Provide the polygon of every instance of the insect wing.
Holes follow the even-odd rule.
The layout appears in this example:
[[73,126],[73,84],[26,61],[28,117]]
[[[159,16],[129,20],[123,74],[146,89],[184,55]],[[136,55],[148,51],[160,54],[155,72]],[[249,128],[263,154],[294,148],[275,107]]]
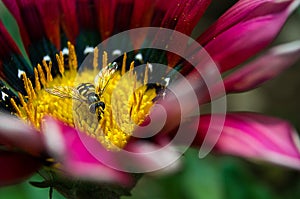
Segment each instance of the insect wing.
[[96,91],[99,91],[101,95],[103,92],[106,86],[110,80],[112,76],[116,71],[118,67],[118,66],[116,62],[114,62],[108,65],[99,72],[95,78]]
[[52,88],[49,88],[45,89],[47,92],[53,95],[63,98],[70,98],[81,101],[84,101],[83,97],[80,95],[77,89],[72,87],[66,86],[56,86]]

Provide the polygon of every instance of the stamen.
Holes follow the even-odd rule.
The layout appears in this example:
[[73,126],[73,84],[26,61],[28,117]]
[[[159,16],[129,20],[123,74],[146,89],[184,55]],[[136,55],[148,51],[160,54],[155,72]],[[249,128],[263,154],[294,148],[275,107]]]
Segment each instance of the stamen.
[[29,78],[27,78],[28,86],[30,92],[30,96],[31,96],[30,100],[33,99],[37,98],[36,97],[36,94],[31,81]]
[[26,73],[23,73],[22,75],[24,86],[24,88],[28,96],[29,101],[30,100],[34,98],[34,91],[32,92],[31,88],[32,86],[31,81],[27,78]]
[[18,95],[20,99],[21,104],[23,107],[26,113],[28,118],[31,123],[31,124],[35,125],[34,119],[32,113],[30,112],[26,102],[25,102],[24,98],[22,94],[18,92]]
[[39,91],[41,88],[39,77],[38,72],[36,68],[34,68],[35,82],[35,90]]
[[140,91],[138,93],[134,93],[137,95],[138,102],[136,107],[136,111],[139,111],[141,104],[143,95],[142,97],[142,95]]
[[[116,63],[108,63],[107,53],[103,52],[102,63],[103,67],[99,73],[98,53],[98,49],[94,48],[93,69],[88,68],[84,68],[81,73],[77,73],[77,58],[75,52],[74,46],[68,43],[69,59],[69,63],[68,68],[65,68],[63,53],[61,52],[56,55],[57,64],[60,75],[56,77],[52,77],[51,72],[52,62],[42,61],[42,67],[39,63],[34,70],[35,89],[31,81],[24,72],[22,76],[26,93],[25,97],[19,92],[20,105],[18,105],[14,99],[10,97],[10,101],[15,110],[15,114],[21,118],[31,123],[35,128],[39,129],[42,123],[42,120],[45,115],[49,115],[83,132],[95,138],[109,150],[117,150],[121,147],[125,146],[133,131],[136,125],[140,125],[144,120],[153,104],[156,94],[155,89],[147,89],[147,85],[149,78],[149,63],[145,66],[144,80],[138,80],[137,74],[134,70],[134,62],[130,63],[128,74],[126,74],[126,68],[127,57],[126,52],[123,56],[121,71],[117,70]],[[79,84],[91,83],[94,82],[94,90],[88,84],[82,89],[88,89],[83,91],[78,91],[79,95],[83,95],[94,92],[100,97],[93,99],[93,102],[83,100],[79,100],[73,96]],[[95,106],[95,114],[89,110],[91,103],[103,104],[106,106]],[[112,98],[113,93],[117,95],[117,98]],[[78,96],[84,99],[84,96]]]
[[38,64],[37,67],[40,79],[40,81],[44,88],[45,86],[46,88],[47,82],[47,81],[43,70],[40,64]]
[[43,60],[42,62],[44,67],[46,71],[47,79],[48,82],[53,80],[51,73],[51,67],[50,67],[52,64],[52,62],[49,62],[49,67],[47,63],[45,63],[47,62]]
[[145,69],[144,80],[144,84],[145,86],[148,82],[148,67],[149,69],[148,64],[147,62]]
[[134,62],[135,61],[131,62],[129,71],[133,71],[134,69]]
[[124,75],[126,70],[126,65],[127,55],[128,54],[124,53],[123,60],[122,64],[121,75]]
[[[136,90],[137,86],[136,87],[137,82],[136,81],[132,82],[134,83],[133,86],[133,92]],[[136,73],[135,72],[134,74],[132,69],[132,73],[134,77],[132,78],[136,79],[137,77]]]
[[69,42],[66,44],[68,45],[69,53],[69,64],[70,70],[77,70],[78,66],[77,59],[77,57],[74,45],[73,45]]
[[94,53],[93,56],[94,54],[93,61],[93,67],[95,71],[98,67],[98,49],[96,46],[94,49]]
[[20,117],[22,117],[22,115],[21,111],[13,98],[10,98],[10,101],[12,105],[16,112],[16,115]]
[[60,54],[56,54],[56,58],[58,65],[59,71],[62,76],[64,75],[64,58],[62,52],[58,53]]
[[108,65],[108,56],[106,51],[103,52],[102,61],[102,68]]

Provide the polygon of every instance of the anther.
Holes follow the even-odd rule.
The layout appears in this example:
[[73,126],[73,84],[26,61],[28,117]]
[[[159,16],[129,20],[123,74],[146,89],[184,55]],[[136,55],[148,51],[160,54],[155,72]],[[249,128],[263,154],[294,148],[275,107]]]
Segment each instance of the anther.
[[93,61],[93,67],[95,71],[98,67],[98,49],[96,46],[94,49],[94,53],[93,56],[94,54]]
[[124,53],[122,65],[121,75],[124,75],[126,70],[126,65],[127,55],[128,54]]
[[43,70],[40,64],[38,64],[37,67],[40,79],[41,84],[45,87],[46,87],[47,83],[45,75]]

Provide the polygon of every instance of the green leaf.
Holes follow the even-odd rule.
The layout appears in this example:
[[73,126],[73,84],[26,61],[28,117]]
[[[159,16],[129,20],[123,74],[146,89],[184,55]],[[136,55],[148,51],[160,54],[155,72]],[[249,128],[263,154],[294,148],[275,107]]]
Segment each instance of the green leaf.
[[22,41],[18,25],[16,21],[12,15],[3,3],[4,2],[0,1],[0,19],[3,23],[9,33],[10,34],[17,45],[26,61],[30,67],[32,67],[31,63],[27,54],[24,46]]

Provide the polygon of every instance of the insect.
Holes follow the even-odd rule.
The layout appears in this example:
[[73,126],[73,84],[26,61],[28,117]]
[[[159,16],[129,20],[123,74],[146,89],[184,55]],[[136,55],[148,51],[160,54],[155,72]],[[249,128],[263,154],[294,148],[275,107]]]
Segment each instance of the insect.
[[65,86],[55,86],[51,88],[44,89],[49,93],[53,95],[57,96],[61,98],[70,98],[86,104],[87,104],[90,112],[97,115],[98,121],[102,120],[102,114],[104,114],[105,104],[104,102],[100,100],[101,95],[103,94],[106,88],[113,76],[118,67],[117,63],[113,62],[101,70],[97,75],[94,81],[94,84],[90,83],[80,83],[77,87]]

